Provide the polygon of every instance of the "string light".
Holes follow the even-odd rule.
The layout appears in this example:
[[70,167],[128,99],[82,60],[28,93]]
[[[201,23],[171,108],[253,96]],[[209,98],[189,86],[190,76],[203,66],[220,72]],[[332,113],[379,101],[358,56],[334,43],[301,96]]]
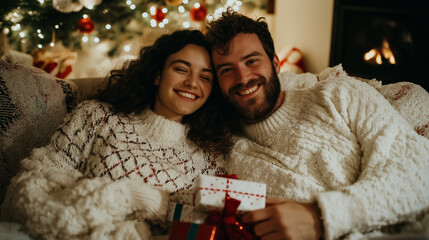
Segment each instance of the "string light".
[[127,44],[129,45],[125,45],[124,48],[125,53],[126,52],[130,52],[131,48],[131,45]]
[[152,19],[150,21],[151,27],[156,27],[157,25],[157,24],[156,20]]
[[156,12],[156,7],[152,6],[151,8],[150,6],[150,11],[151,15],[154,15]]
[[17,31],[21,30],[21,26],[19,23],[11,27],[12,31]]
[[[202,0],[182,0],[180,4],[160,4],[150,0],[123,0],[121,7],[115,8],[116,4],[103,4],[109,1],[97,0],[92,2],[102,2],[96,6],[94,4],[83,6],[87,9],[92,10],[96,9],[98,11],[91,12],[79,10],[81,18],[86,19],[96,19],[100,22],[95,22],[98,37],[82,32],[76,32],[80,37],[81,42],[88,43],[103,43],[104,39],[110,39],[117,40],[125,30],[122,28],[117,28],[112,24],[119,24],[119,22],[115,23],[110,23],[108,14],[118,11],[118,13],[123,12],[125,17],[124,21],[129,22],[129,18],[135,18],[141,15],[142,20],[133,22],[133,24],[140,24],[132,27],[149,28],[168,28],[168,30],[172,30],[176,28],[182,28],[201,27],[199,22],[203,23],[202,19],[194,20],[190,11],[193,8],[199,8],[203,7],[207,9],[206,19],[209,21],[215,20],[216,16],[221,14],[227,7],[231,7],[235,10],[251,1],[252,0],[228,0],[216,1],[210,0],[206,1]],[[70,26],[77,23],[70,22],[70,18],[64,18],[61,16],[64,12],[57,9],[51,11],[60,11],[58,19],[52,19],[53,24],[48,24],[39,28],[37,22],[30,24],[22,25],[21,22],[28,22],[28,17],[32,15],[37,16],[53,1],[40,0],[36,0],[35,10],[20,8],[11,9],[4,19],[7,23],[2,28],[4,34],[11,36],[8,40],[13,44],[17,44],[27,41],[26,45],[21,45],[23,49],[43,48],[49,39],[47,33],[44,29],[51,26],[58,34],[58,40],[71,46],[80,46],[72,41],[76,41],[75,33],[67,33],[71,29],[64,26]],[[114,57],[118,52],[118,48],[116,48],[108,55]],[[49,45],[55,45],[56,41],[53,39]],[[158,17],[157,14],[166,14],[162,17]],[[130,34],[139,34],[136,30]],[[105,18],[98,18],[101,13]],[[37,29],[35,33],[30,29]],[[131,12],[136,10],[136,15]],[[254,3],[249,6],[255,7]],[[111,36],[113,32],[115,35]]]

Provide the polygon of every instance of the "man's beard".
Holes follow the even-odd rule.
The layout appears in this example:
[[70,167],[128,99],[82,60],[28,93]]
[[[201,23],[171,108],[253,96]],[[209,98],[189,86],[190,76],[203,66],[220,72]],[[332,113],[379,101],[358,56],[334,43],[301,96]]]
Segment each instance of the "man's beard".
[[[230,89],[226,98],[235,108],[241,115],[245,119],[248,121],[256,121],[261,120],[267,117],[267,115],[271,113],[275,107],[280,93],[280,84],[278,76],[275,73],[275,69],[273,66],[273,71],[268,81],[265,77],[258,77],[260,78],[250,80],[246,85],[239,84]],[[265,84],[265,100],[257,106],[253,106],[256,104],[256,100],[252,99],[248,100],[246,106],[242,106],[236,101],[235,101],[233,96],[241,89],[245,89],[260,84]]]

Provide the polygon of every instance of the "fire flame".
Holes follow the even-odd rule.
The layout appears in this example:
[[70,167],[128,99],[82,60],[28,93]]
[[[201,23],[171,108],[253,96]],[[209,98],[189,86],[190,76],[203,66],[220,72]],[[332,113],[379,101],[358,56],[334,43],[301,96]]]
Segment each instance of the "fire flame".
[[376,47],[370,50],[364,54],[364,60],[369,63],[380,65],[383,64],[383,57],[388,63],[392,64],[396,64],[396,60],[394,55],[387,40],[385,39],[384,39],[380,50],[379,51]]

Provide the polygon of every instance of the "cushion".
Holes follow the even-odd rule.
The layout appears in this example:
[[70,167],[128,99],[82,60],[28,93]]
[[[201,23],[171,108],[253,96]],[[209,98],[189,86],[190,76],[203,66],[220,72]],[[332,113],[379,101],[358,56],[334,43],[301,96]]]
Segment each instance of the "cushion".
[[410,124],[418,134],[429,138],[429,93],[423,88],[419,85],[409,82],[397,82],[399,83],[388,84],[381,87],[379,91],[391,104]]
[[27,156],[32,149],[36,147],[40,147],[47,144],[51,136],[57,128],[62,122],[67,113],[71,111],[76,105],[76,100],[78,93],[76,85],[68,80],[60,80],[38,68],[15,63],[9,63],[4,61],[0,61],[0,201],[3,201],[6,188],[9,183],[10,178],[14,176],[19,170],[19,161]]

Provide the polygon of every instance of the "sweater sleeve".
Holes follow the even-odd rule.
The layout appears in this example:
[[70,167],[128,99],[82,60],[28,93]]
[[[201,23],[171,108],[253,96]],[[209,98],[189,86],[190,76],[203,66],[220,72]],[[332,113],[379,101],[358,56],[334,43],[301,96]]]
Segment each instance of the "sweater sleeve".
[[392,106],[374,89],[363,83],[346,80],[339,83],[346,87],[337,88],[332,91],[327,91],[332,99],[331,106],[333,113],[339,116],[337,120],[348,125],[355,134],[362,150],[361,173],[357,181],[353,184],[334,191],[321,192],[316,197],[324,219],[325,239],[334,239],[354,231],[366,232],[383,226],[412,220],[429,208],[429,153],[429,140],[417,134]]
[[91,146],[98,128],[108,121],[108,112],[103,104],[94,102],[84,102],[64,120],[64,124],[60,126],[47,146],[33,150],[29,157],[21,161],[21,172],[11,180],[1,212],[3,220],[13,220],[24,224],[32,236],[42,236],[46,238],[71,238],[88,234],[104,225],[114,225],[124,220],[132,214],[142,219],[158,220],[164,218],[168,202],[168,193],[148,185],[128,179],[123,179],[115,181],[105,177],[85,178],[79,170],[91,152]]

